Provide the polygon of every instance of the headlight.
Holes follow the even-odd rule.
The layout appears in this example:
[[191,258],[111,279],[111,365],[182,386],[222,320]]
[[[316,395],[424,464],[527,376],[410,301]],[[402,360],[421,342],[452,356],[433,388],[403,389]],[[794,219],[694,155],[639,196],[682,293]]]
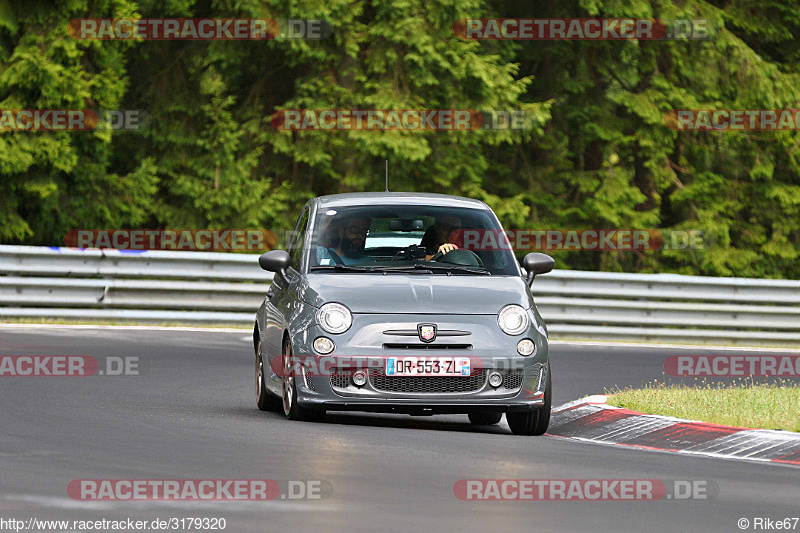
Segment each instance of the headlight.
[[525,331],[529,325],[529,320],[528,315],[524,308],[518,305],[512,304],[504,307],[498,314],[498,323],[501,329],[508,335],[518,335]]
[[348,330],[352,324],[352,316],[350,310],[344,305],[336,303],[328,303],[323,305],[317,313],[317,320],[322,329],[329,333],[335,334],[339,334]]

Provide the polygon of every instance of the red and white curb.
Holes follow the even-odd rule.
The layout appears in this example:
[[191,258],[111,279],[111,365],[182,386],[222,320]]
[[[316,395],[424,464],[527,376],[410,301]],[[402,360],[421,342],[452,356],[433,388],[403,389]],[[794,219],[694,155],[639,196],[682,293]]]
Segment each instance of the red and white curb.
[[785,431],[749,429],[712,424],[670,417],[644,414],[626,409],[611,406],[606,403],[607,396],[599,395],[584,398],[561,406],[553,410],[548,435],[592,442],[695,455],[796,465],[800,465],[800,433]]

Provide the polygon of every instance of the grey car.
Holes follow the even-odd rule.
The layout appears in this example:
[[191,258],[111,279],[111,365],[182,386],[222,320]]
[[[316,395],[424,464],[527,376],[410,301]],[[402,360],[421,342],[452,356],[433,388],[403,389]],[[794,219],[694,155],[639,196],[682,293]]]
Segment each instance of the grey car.
[[317,419],[327,411],[349,410],[427,415],[450,413],[466,413],[474,425],[498,424],[504,412],[513,434],[542,435],[548,427],[551,407],[551,381],[547,329],[535,305],[529,287],[535,275],[552,271],[554,259],[542,253],[529,253],[520,264],[502,238],[503,230],[493,211],[482,201],[446,195],[386,192],[342,194],[314,198],[303,207],[284,250],[272,250],[259,257],[259,266],[275,275],[257,314],[254,332],[256,398],[259,409],[282,411],[290,420]]

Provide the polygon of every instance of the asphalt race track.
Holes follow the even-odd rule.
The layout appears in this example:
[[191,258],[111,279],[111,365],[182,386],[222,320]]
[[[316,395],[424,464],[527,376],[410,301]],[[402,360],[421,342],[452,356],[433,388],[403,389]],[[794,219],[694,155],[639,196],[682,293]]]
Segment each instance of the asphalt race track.
[[[248,332],[202,332],[126,329],[1,327],[0,355],[72,355],[138,357],[138,376],[48,377],[0,377],[0,518],[77,520],[124,519],[146,520],[201,516],[226,518],[228,531],[488,531],[741,531],[736,521],[758,517],[777,519],[800,516],[800,468],[619,448],[550,437],[519,437],[511,435],[504,421],[498,427],[470,427],[466,415],[430,417],[332,413],[322,423],[288,422],[280,414],[258,412],[254,400],[252,343]],[[267,502],[164,502],[142,501],[89,502],[70,499],[66,491],[70,481],[80,479],[238,479],[325,480],[333,486],[330,497],[319,500],[275,500]],[[457,480],[497,478],[706,480],[719,489],[712,499],[641,501],[461,501],[452,492]],[[623,387],[662,377],[664,358],[677,353],[701,354],[701,350],[557,344],[551,347],[555,406],[615,386]]]

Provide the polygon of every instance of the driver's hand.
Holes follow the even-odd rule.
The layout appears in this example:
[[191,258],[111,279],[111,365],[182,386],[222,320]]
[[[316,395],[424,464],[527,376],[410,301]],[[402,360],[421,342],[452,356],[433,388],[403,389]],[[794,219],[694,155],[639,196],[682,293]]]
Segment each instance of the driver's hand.
[[450,251],[458,249],[458,248],[455,244],[449,243],[445,243],[439,247],[438,252],[444,254],[448,253]]

